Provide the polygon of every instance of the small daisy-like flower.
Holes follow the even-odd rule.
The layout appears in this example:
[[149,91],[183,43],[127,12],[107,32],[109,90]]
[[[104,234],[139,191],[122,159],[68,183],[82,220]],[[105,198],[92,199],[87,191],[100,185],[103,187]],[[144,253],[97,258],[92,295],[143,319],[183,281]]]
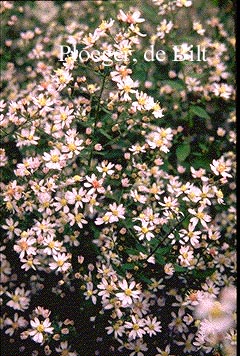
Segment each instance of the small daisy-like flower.
[[137,90],[133,88],[136,88],[138,85],[138,83],[133,81],[130,76],[127,76],[127,77],[118,82],[117,83],[118,88],[120,89],[120,93],[123,101],[131,101],[131,98],[129,94],[137,92],[135,91]]
[[16,146],[20,147],[25,146],[38,145],[38,140],[39,142],[40,137],[35,135],[35,128],[33,127],[30,129],[22,129],[20,134],[17,135],[17,142]]
[[157,349],[158,353],[154,356],[174,356],[176,355],[170,354],[170,345],[167,345],[165,349],[163,350],[157,347]]
[[194,258],[193,251],[190,246],[182,246],[179,251],[180,255],[178,257],[179,260],[181,265],[185,267],[191,265],[191,262],[193,259]]
[[7,304],[6,305],[14,309],[15,310],[20,310],[22,311],[28,309],[30,301],[30,299],[28,296],[30,295],[30,291],[26,291],[22,288],[17,287],[13,293],[10,292],[6,292],[6,294],[11,300],[7,302]]
[[108,335],[114,333],[114,337],[117,339],[119,338],[117,337],[122,337],[125,331],[125,327],[121,324],[123,324],[122,320],[119,320],[115,323],[111,323],[110,321],[108,322],[112,324],[111,325],[106,327],[107,333]]
[[140,288],[139,290],[140,285],[136,285],[136,282],[134,281],[130,282],[129,286],[128,283],[125,279],[123,281],[119,281],[118,286],[119,284],[120,289],[122,289],[122,292],[120,292],[116,293],[116,297],[122,302],[122,306],[125,307],[131,306],[134,300],[139,299],[139,297],[141,293]]
[[232,86],[225,83],[213,83],[212,86],[212,91],[214,94],[214,95],[218,97],[218,96],[224,99],[229,99],[232,95],[234,92],[234,90]]
[[180,239],[180,243],[184,244],[185,243],[189,241],[194,248],[200,247],[199,246],[199,241],[201,233],[200,229],[199,231],[196,231],[195,229],[195,225],[190,223],[188,226],[188,230],[184,229],[181,229],[179,232],[179,234],[182,239],[181,241]]
[[5,320],[4,325],[8,327],[7,328],[5,332],[7,334],[10,336],[11,336],[15,333],[14,332],[18,331],[19,328],[23,328],[27,326],[28,324],[27,320],[23,317],[18,315],[18,313],[15,313],[13,319],[12,319],[8,317]]
[[93,304],[96,304],[97,303],[97,299],[95,295],[96,293],[97,295],[97,290],[95,289],[94,291],[94,286],[92,282],[88,282],[86,286],[86,292],[82,293],[85,295],[85,299],[87,300],[91,299]]
[[44,152],[43,159],[46,163],[45,164],[47,168],[60,170],[65,166],[66,162],[66,157],[56,148],[47,153],[48,152]]
[[19,255],[19,258],[21,259],[26,255],[24,254],[31,255],[36,255],[36,248],[37,247],[33,246],[36,242],[36,239],[33,237],[26,235],[28,236],[25,236],[21,237],[21,239],[17,241],[13,248]]
[[102,278],[101,284],[100,282],[97,286],[97,287],[100,291],[99,290],[98,295],[102,297],[103,299],[110,298],[110,295],[117,289],[116,284],[112,281],[107,281],[107,279],[106,278]]
[[87,182],[84,183],[84,185],[86,188],[90,188],[89,192],[88,190],[88,195],[91,195],[96,192],[102,194],[105,192],[105,188],[101,185],[103,184],[104,180],[103,178],[98,179],[96,175],[94,174],[90,175],[92,176],[88,176],[87,174],[86,178]]
[[70,226],[74,226],[72,225],[77,224],[81,229],[83,228],[83,224],[87,224],[88,223],[84,216],[81,212],[78,212],[75,208],[75,210],[74,214],[70,213],[69,212],[68,218],[69,216]]
[[[131,352],[129,356],[144,356],[144,353],[141,351],[148,351],[148,348],[146,343],[144,343],[142,339],[138,339],[136,340],[131,342],[127,344],[127,349],[132,350],[134,351],[132,352]],[[145,354],[146,356],[146,353]]]
[[167,21],[165,18],[164,20],[160,22],[160,24],[157,28],[157,37],[160,37],[158,38],[163,39],[165,36],[165,34],[168,34],[171,30],[173,28],[173,24],[172,21],[167,22]]
[[182,6],[186,7],[190,7],[192,5],[192,1],[190,0],[177,0],[176,2],[176,6],[179,7],[184,7]]
[[161,332],[162,327],[160,326],[161,322],[156,320],[158,319],[155,317],[154,317],[151,319],[148,315],[147,318],[145,320],[145,325],[144,329],[146,332],[150,337],[157,334],[157,332]]
[[114,166],[114,164],[110,162],[106,161],[102,161],[104,162],[101,162],[101,165],[96,167],[97,171],[103,174],[102,175],[104,178],[106,175],[110,175],[110,176],[114,173],[114,169],[112,169]]
[[124,325],[126,329],[130,329],[129,335],[128,336],[130,340],[138,338],[142,338],[142,337],[146,332],[144,328],[145,324],[145,323],[144,319],[142,319],[136,318],[133,314],[131,317],[132,321],[130,322],[125,322],[125,324]]
[[129,149],[129,151],[133,152],[133,155],[136,155],[140,153],[144,153],[146,152],[145,145],[141,146],[140,144],[135,144],[137,145],[132,145]]
[[89,201],[89,199],[86,195],[87,191],[81,187],[77,190],[76,188],[73,188],[72,191],[67,191],[65,194],[65,198],[67,202],[68,203],[74,205],[74,208],[77,209],[80,207],[81,208],[83,208],[83,203]]
[[70,351],[72,346],[68,345],[68,341],[62,341],[60,344],[60,346],[55,348],[56,352],[60,353],[61,355],[62,356],[77,356],[77,353],[74,351]]
[[138,11],[132,12],[134,13],[129,12],[125,13],[124,12],[123,10],[120,10],[118,16],[117,16],[119,20],[127,23],[132,24],[140,23],[145,21],[145,19],[140,17],[141,15],[142,14]]
[[204,36],[205,30],[204,28],[203,28],[201,23],[199,22],[193,22],[193,30],[195,30],[198,34],[202,36],[203,34]]
[[71,263],[69,262],[68,262],[71,257],[71,255],[70,254],[62,253],[58,253],[53,255],[54,262],[49,263],[49,266],[51,270],[56,270],[56,272],[66,272],[71,267]]
[[211,220],[211,217],[202,210],[204,210],[204,206],[200,206],[197,211],[193,209],[188,209],[189,213],[193,215],[193,216],[190,220],[190,222],[194,225],[192,226],[196,226],[199,221],[200,221],[201,225],[207,229],[208,229],[208,227],[207,222],[208,224]]
[[136,225],[134,225],[134,229],[138,232],[139,240],[143,240],[145,237],[149,242],[153,237],[154,239],[154,234],[150,231],[153,231],[155,228],[155,226],[149,224],[148,222],[142,221],[142,225],[141,227]]
[[215,175],[219,176],[220,175],[225,178],[230,177],[232,177],[233,176],[229,173],[227,172],[231,171],[232,162],[230,160],[226,160],[226,162],[222,156],[220,159],[216,160],[214,159],[210,165],[211,169]]
[[29,334],[35,342],[42,344],[44,340],[44,335],[47,334],[52,334],[54,329],[53,328],[49,319],[50,318],[46,318],[42,323],[36,316],[33,321],[32,319],[30,322],[32,328],[33,329],[29,331]]
[[21,230],[18,228],[16,227],[20,224],[19,223],[18,221],[15,221],[11,218],[9,218],[5,220],[5,224],[1,226],[4,230],[7,230],[7,235],[10,239],[14,237],[14,235],[18,235],[17,236],[20,234]]
[[85,147],[81,146],[83,142],[84,141],[74,137],[69,136],[71,137],[67,137],[66,143],[62,148],[62,152],[63,152],[68,156],[66,157],[71,158],[75,155],[79,155],[81,150]]

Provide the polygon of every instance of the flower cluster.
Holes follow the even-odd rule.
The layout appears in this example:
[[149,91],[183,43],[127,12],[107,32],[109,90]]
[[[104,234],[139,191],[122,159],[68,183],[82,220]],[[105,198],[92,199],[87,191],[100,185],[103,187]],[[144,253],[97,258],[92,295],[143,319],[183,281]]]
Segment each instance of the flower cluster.
[[[0,108],[1,145],[0,152],[1,184],[1,215],[0,226],[2,234],[1,259],[1,327],[5,354],[90,356],[94,355],[165,356],[191,355],[196,356],[211,355],[232,356],[236,354],[236,294],[235,285],[236,263],[235,241],[236,225],[236,184],[234,82],[231,56],[234,52],[234,39],[230,37],[231,25],[220,22],[221,9],[206,7],[207,17],[200,16],[199,3],[194,7],[191,1],[169,1],[147,0],[148,12],[128,3],[96,1],[90,2],[23,2],[3,1],[1,5],[4,27],[3,81]],[[143,53],[151,45],[165,45],[168,52],[186,31],[193,42],[200,41],[207,49],[209,54],[206,62],[172,62],[168,59],[160,65],[157,61],[143,63]],[[73,49],[60,61],[59,52],[62,45]],[[183,42],[182,51],[189,52],[189,43]],[[88,55],[79,60],[79,51]],[[187,22],[182,21],[188,13]]]

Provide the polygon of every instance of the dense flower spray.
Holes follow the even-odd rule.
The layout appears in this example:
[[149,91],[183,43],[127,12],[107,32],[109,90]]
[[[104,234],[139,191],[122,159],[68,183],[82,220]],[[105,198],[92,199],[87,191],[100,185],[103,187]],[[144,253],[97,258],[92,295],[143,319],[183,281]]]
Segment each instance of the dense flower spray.
[[[0,4],[3,21],[3,80],[0,106],[1,146],[0,151],[1,185],[1,296],[2,314],[1,325],[5,355],[25,355],[148,356],[211,355],[232,356],[236,354],[236,291],[235,287],[236,259],[235,243],[236,221],[235,96],[233,72],[234,39],[231,35],[231,9],[224,9],[229,20],[221,20],[222,10],[205,4],[203,17],[200,2],[147,0],[138,2],[101,1],[59,2],[52,1],[20,2],[4,1]],[[207,60],[200,61],[194,51],[199,46],[206,49]],[[175,45],[185,60],[174,61],[172,56]]]

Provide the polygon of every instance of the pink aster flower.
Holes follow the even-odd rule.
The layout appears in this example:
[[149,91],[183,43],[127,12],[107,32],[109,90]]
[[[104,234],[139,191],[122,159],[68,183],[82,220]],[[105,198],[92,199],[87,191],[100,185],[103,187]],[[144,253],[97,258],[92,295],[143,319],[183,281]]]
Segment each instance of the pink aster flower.
[[[119,284],[120,289],[122,289],[122,292],[120,292],[116,293],[116,297],[122,302],[122,306],[125,307],[131,306],[134,300],[139,299],[141,292],[139,289],[140,287],[140,285],[136,285],[136,282],[134,281],[130,282],[130,285],[128,285],[128,282],[124,279],[123,281],[119,281],[118,286]],[[135,290],[133,289],[136,288]]]
[[46,318],[42,323],[36,316],[33,321],[32,319],[30,322],[32,328],[33,329],[29,331],[29,334],[36,343],[38,343],[42,344],[44,340],[44,334],[52,334],[54,329],[53,328],[49,319],[50,318]]
[[208,229],[208,227],[207,223],[211,221],[211,217],[202,210],[204,210],[204,206],[200,206],[197,211],[193,209],[188,209],[189,213],[193,215],[193,216],[190,220],[191,224],[192,223],[195,227],[200,220],[201,225],[204,227],[207,229]]
[[138,338],[142,338],[142,337],[146,332],[144,328],[145,324],[144,319],[142,319],[136,318],[133,314],[131,317],[132,321],[130,322],[125,322],[124,326],[125,326],[126,329],[130,329],[129,335],[128,336],[130,340]]
[[45,152],[44,151],[43,159],[46,163],[46,167],[50,169],[55,169],[60,170],[65,166],[66,162],[66,157],[56,148],[54,149],[52,149],[49,153]]
[[87,175],[86,178],[87,182],[84,183],[84,185],[86,188],[90,188],[88,192],[88,195],[91,195],[96,192],[99,193],[103,194],[105,192],[105,188],[102,186],[104,179],[102,178],[98,179],[96,175],[94,174],[93,174],[90,176]]
[[136,11],[132,13],[129,12],[125,13],[124,14],[123,10],[120,10],[118,16],[117,16],[119,20],[120,20],[127,23],[132,24],[140,23],[145,21],[145,19],[140,17],[141,15],[142,14],[138,11]]
[[214,159],[210,165],[211,169],[215,175],[219,176],[220,175],[224,178],[231,177],[233,176],[229,173],[228,173],[231,169],[232,163],[230,160],[226,160],[226,162],[222,156],[220,159],[216,160]]
[[67,261],[69,261],[71,257],[71,255],[70,254],[62,253],[57,253],[52,256],[54,260],[54,262],[49,263],[49,266],[51,270],[56,270],[56,272],[66,272],[71,267],[71,263]]

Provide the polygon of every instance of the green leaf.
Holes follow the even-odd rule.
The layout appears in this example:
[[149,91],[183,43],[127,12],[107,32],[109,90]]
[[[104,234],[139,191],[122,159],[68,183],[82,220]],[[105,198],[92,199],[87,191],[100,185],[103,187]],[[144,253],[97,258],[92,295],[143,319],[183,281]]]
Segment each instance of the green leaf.
[[210,117],[208,113],[207,113],[205,109],[204,109],[199,106],[191,106],[190,109],[191,112],[197,116],[201,118],[209,119]]
[[99,132],[108,139],[111,140],[112,140],[112,137],[106,132],[102,129],[99,129]]
[[[200,157],[202,158],[197,158],[193,160],[192,165],[195,169],[203,168],[205,169],[209,169],[210,162],[206,157],[202,157],[203,156],[202,152],[201,155],[199,152],[199,156],[202,156]],[[196,152],[195,155],[196,156],[197,156]]]
[[135,265],[134,263],[126,263],[122,265],[122,269],[125,270],[123,271],[130,270],[134,269]]
[[127,250],[126,248],[126,253],[129,255],[139,255],[139,251],[137,249],[129,248]]
[[208,277],[209,277],[217,270],[213,268],[210,269],[205,271],[201,270],[193,270],[192,272],[192,276],[197,279],[204,280]]
[[148,278],[141,274],[138,275],[139,279],[148,284],[148,285],[152,283],[151,279]]
[[174,264],[174,268],[176,272],[186,272],[187,270],[187,268],[179,265],[178,264]]
[[186,161],[185,160],[189,155],[191,151],[191,148],[189,143],[184,143],[180,145],[179,145],[176,150],[176,153],[178,161],[182,162]]
[[183,90],[184,88],[184,87],[181,81],[171,80],[165,80],[161,83],[165,85],[169,85],[174,89],[179,90]]
[[208,146],[207,145],[203,143],[199,143],[199,147],[204,151],[207,151],[208,150]]
[[165,247],[159,248],[156,252],[155,254],[158,255],[163,256],[170,252],[171,250],[171,246],[167,246]]
[[161,265],[167,264],[166,263],[164,257],[158,254],[155,254],[155,258],[157,262]]

